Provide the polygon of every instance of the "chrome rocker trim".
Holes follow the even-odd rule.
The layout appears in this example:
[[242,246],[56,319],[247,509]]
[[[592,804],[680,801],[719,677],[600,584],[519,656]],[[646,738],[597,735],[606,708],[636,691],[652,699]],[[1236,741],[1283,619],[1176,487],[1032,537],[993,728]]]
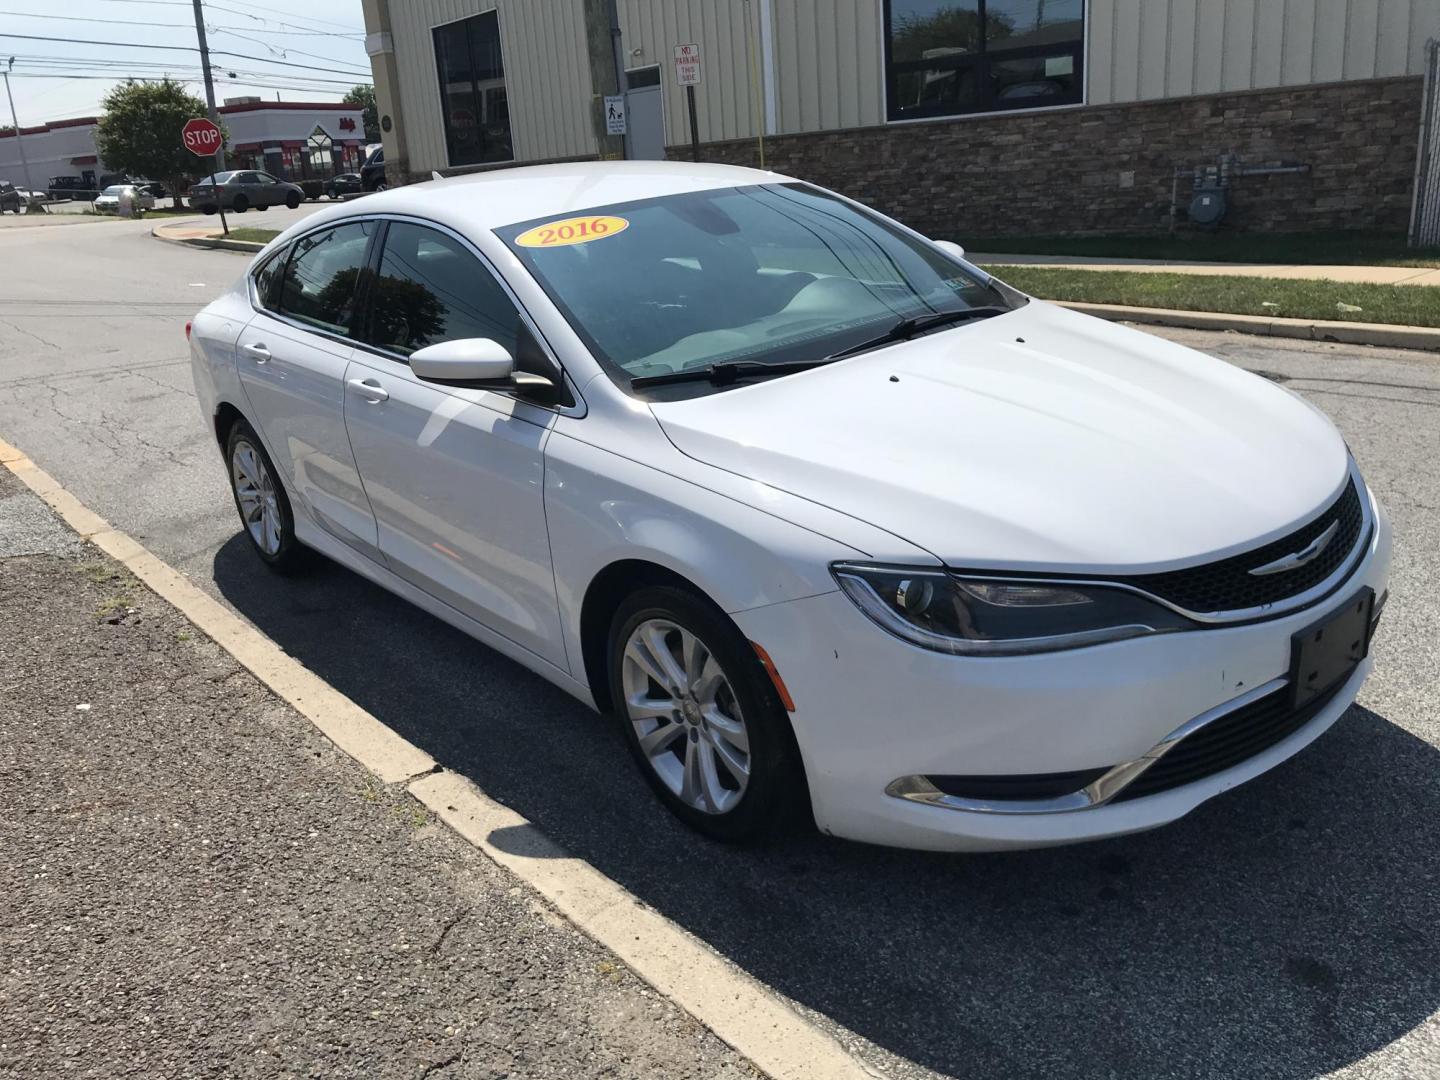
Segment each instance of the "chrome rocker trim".
[[1183,740],[1205,726],[1237,709],[1242,708],[1288,685],[1289,678],[1281,676],[1196,716],[1172,731],[1141,757],[1118,764],[1080,791],[1052,798],[1032,800],[984,800],[963,798],[942,792],[923,775],[906,776],[892,781],[885,789],[886,795],[910,801],[955,810],[993,814],[1024,815],[1048,814],[1081,811],[1105,804],[1113,799]]

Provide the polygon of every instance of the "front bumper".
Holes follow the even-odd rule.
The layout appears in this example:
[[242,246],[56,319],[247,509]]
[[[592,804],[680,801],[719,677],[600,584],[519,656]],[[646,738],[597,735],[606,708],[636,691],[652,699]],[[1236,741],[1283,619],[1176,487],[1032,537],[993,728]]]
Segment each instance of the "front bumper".
[[839,592],[733,614],[745,635],[766,649],[796,702],[792,720],[804,763],[817,825],[827,833],[873,843],[934,850],[979,850],[1042,846],[1097,839],[1149,829],[1177,819],[1208,799],[1279,764],[1319,736],[1350,706],[1371,667],[1364,661],[1329,702],[1298,730],[1235,766],[1183,786],[1141,798],[1045,813],[979,812],[920,802],[886,793],[895,780],[910,776],[1047,774],[1092,770],[1142,758],[1189,721],[1240,699],[1288,673],[1292,636],[1366,585],[1385,594],[1391,557],[1391,524],[1374,503],[1374,529],[1360,564],[1335,594],[1318,604],[1265,622],[1134,639],[1090,648],[1033,656],[982,658],[949,656],[912,647],[877,628]]

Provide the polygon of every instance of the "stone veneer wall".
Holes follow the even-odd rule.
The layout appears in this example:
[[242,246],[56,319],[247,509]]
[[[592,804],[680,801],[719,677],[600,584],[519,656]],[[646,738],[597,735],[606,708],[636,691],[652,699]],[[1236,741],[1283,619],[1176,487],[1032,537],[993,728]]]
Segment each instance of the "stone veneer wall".
[[[766,167],[820,184],[865,202],[925,233],[943,237],[1148,232],[1167,228],[1174,166],[1217,165],[1223,155],[1235,154],[1240,167],[1287,163],[1310,164],[1311,173],[1234,178],[1224,228],[1280,231],[1366,228],[1404,231],[1408,227],[1420,118],[1421,78],[1401,77],[1116,105],[889,125],[767,138]],[[709,143],[700,147],[703,160],[755,166],[755,140]],[[1192,182],[1182,179],[1180,221],[1185,223]],[[688,146],[669,147],[674,159],[689,159]]]

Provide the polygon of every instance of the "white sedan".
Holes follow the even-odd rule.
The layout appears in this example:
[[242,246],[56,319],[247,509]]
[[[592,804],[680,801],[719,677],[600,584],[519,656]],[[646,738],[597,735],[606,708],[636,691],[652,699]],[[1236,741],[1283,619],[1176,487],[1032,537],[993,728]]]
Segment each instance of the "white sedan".
[[200,405],[225,459],[241,519],[260,562],[288,574],[317,551],[363,574],[616,717],[659,800],[709,836],[742,840],[806,815],[827,833],[875,843],[955,850],[1033,846],[1099,838],[1160,826],[1298,752],[1346,711],[1370,669],[1369,640],[1386,596],[1390,527],[1335,428],[1313,406],[1270,382],[1175,344],[1027,298],[965,261],[957,245],[932,241],[844,197],[777,174],[720,166],[640,162],[534,167],[415,185],[316,212],[272,241],[237,285],[194,318],[191,351]]
[[154,196],[133,185],[113,185],[104,189],[92,202],[92,207],[96,213],[119,213],[124,199],[128,198],[131,210],[153,210],[157,204]]

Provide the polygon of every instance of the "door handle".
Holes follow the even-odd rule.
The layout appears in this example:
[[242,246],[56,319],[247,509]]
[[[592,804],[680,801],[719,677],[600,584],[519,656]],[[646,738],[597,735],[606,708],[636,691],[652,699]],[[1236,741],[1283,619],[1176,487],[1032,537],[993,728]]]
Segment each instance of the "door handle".
[[364,397],[372,404],[384,402],[389,399],[389,394],[375,379],[351,379],[347,381],[347,387],[352,391]]
[[242,350],[252,359],[257,363],[267,363],[272,357],[270,351],[262,344],[246,344],[241,346]]

